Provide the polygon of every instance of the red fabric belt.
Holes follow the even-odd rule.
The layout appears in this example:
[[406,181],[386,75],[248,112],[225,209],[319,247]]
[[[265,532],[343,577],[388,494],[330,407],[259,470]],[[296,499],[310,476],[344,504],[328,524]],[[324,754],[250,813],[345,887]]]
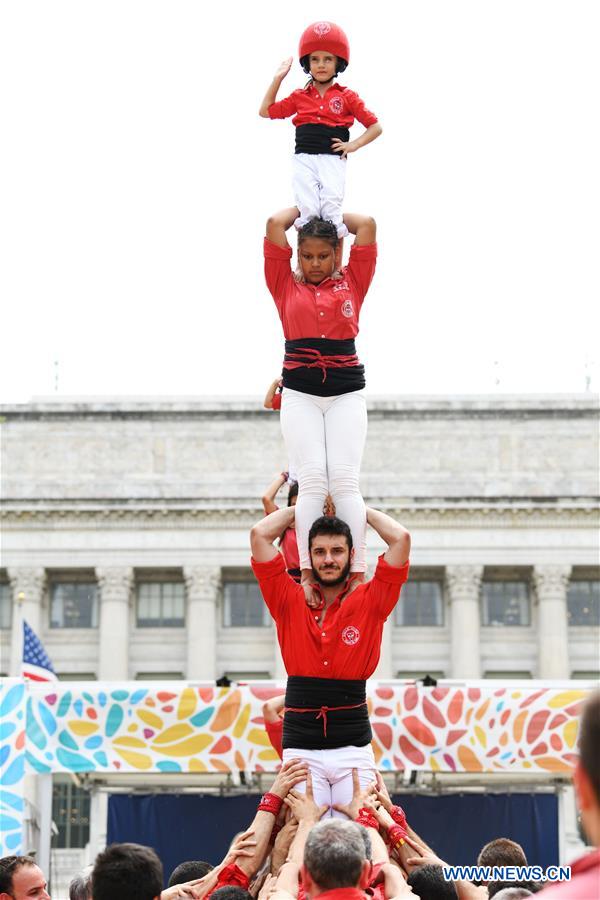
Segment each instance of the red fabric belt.
[[297,348],[297,351],[287,351],[284,358],[283,368],[291,370],[303,367],[308,368],[321,368],[323,375],[322,381],[325,382],[328,368],[343,368],[356,366],[360,364],[357,354],[347,355],[324,355],[318,350],[310,348]]
[[324,705],[319,708],[295,708],[285,707],[284,713],[290,712],[301,713],[317,713],[316,719],[323,719],[323,726],[324,736],[327,737],[327,716],[330,711],[346,710],[359,708],[368,704],[366,700],[359,703],[345,706],[329,707]]

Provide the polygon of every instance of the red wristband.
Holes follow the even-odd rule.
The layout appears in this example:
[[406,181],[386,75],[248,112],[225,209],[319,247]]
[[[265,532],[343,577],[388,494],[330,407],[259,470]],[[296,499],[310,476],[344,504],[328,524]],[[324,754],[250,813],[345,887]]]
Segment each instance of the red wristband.
[[402,807],[398,806],[391,806],[390,814],[396,824],[406,830],[407,823],[406,820],[406,816]]
[[271,792],[267,792],[262,797],[258,806],[258,811],[266,811],[271,813],[276,817],[279,813],[283,804],[283,799]]
[[396,849],[405,843],[405,838],[407,837],[407,833],[406,829],[399,825],[393,825],[388,830],[388,835],[392,846]]
[[369,809],[364,807],[359,810],[359,813],[355,821],[359,824],[369,828],[379,829],[379,823],[377,819]]

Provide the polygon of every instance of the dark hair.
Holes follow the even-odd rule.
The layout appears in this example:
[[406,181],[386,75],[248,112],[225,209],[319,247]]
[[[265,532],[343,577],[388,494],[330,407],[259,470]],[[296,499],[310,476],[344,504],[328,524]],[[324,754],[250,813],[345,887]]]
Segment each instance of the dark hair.
[[0,858],[0,893],[11,893],[13,888],[13,873],[21,867],[38,865],[33,858],[29,856],[13,855]]
[[477,860],[477,865],[488,867],[513,865],[520,866],[527,866],[527,859],[524,851],[521,845],[507,838],[497,838],[487,843],[480,851]]
[[349,551],[351,551],[353,547],[352,533],[348,525],[343,521],[335,516],[322,516],[314,521],[309,531],[308,540],[309,553],[314,539],[314,538],[321,535],[332,536],[342,535],[346,538]]
[[[344,72],[348,65],[348,61],[342,58],[343,57],[336,56],[336,76],[341,73]],[[307,54],[300,58],[300,63],[303,69],[306,74],[310,74],[310,54]]]
[[415,893],[423,900],[457,900],[458,894],[454,882],[445,880],[442,867],[438,865],[427,864],[419,867],[410,873],[407,880],[408,885],[412,887]]
[[306,239],[316,238],[331,244],[334,249],[337,247],[339,241],[336,227],[332,221],[314,216],[309,219],[298,231],[298,246]]
[[541,889],[542,885],[529,881],[523,880],[521,881],[513,881],[509,882],[505,881],[495,881],[488,883],[488,898],[493,898],[502,891],[509,889],[523,889],[530,892],[532,894],[536,893]]
[[216,900],[253,900],[252,895],[245,889],[237,885],[225,885],[212,892],[210,896]]
[[293,498],[298,496],[299,487],[298,482],[294,481],[290,483],[288,494],[288,500],[287,505],[290,506],[293,504],[291,502]]
[[595,692],[588,700],[584,707],[581,720],[578,743],[579,745],[580,765],[587,775],[594,791],[596,800],[600,805],[600,755],[597,750],[600,745],[600,692]]
[[178,865],[172,872],[169,878],[167,887],[172,887],[186,882],[191,880],[198,879],[203,877],[214,868],[211,864],[205,861],[193,860],[185,861]]
[[163,880],[162,864],[152,848],[133,843],[120,843],[111,845],[97,856],[92,874],[92,890],[93,900],[153,900],[161,895]]

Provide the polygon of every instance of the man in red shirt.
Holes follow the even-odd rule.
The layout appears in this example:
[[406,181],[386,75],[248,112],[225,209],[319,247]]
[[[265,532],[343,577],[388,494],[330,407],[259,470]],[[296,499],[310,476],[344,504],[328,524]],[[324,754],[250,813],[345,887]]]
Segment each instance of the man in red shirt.
[[579,758],[573,776],[578,806],[585,831],[589,840],[596,849],[592,852],[584,855],[571,864],[571,880],[546,887],[539,895],[545,900],[589,900],[600,897],[600,692],[593,695],[587,703],[582,716],[579,737]]
[[374,780],[374,762],[366,698],[366,679],[372,676],[379,660],[383,625],[399,599],[401,587],[408,577],[410,534],[389,516],[373,509],[367,509],[367,521],[388,545],[386,553],[380,556],[373,579],[357,585],[348,578],[353,555],[352,534],[346,523],[335,517],[321,517],[314,522],[309,532],[309,550],[316,590],[321,603],[315,610],[307,606],[303,589],[286,573],[284,560],[273,543],[294,520],[294,506],[274,512],[255,525],[251,531],[252,565],[264,599],[275,622],[283,660],[288,674],[283,737],[283,759],[303,758],[311,769],[316,804],[334,806],[348,803],[352,796],[352,769],[357,768],[362,787]]

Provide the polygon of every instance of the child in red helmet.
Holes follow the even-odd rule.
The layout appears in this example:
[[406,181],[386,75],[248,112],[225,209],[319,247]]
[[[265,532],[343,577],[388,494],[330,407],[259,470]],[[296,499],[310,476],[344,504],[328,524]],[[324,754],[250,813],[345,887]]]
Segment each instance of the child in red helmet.
[[[299,229],[311,218],[316,216],[333,222],[341,239],[349,232],[343,222],[342,206],[344,197],[346,156],[376,139],[383,131],[377,119],[355,92],[334,82],[337,75],[345,70],[349,61],[349,46],[347,37],[341,28],[332,22],[322,21],[311,24],[304,32],[300,40],[299,51],[300,65],[310,77],[308,84],[281,101],[275,101],[281,84],[291,67],[292,58],[285,60],[278,68],[260,107],[260,117],[282,119],[294,115],[292,123],[296,128],[296,141],[293,165],[293,189],[300,214],[294,224]],[[348,131],[356,119],[366,128],[363,134],[351,141]]]

